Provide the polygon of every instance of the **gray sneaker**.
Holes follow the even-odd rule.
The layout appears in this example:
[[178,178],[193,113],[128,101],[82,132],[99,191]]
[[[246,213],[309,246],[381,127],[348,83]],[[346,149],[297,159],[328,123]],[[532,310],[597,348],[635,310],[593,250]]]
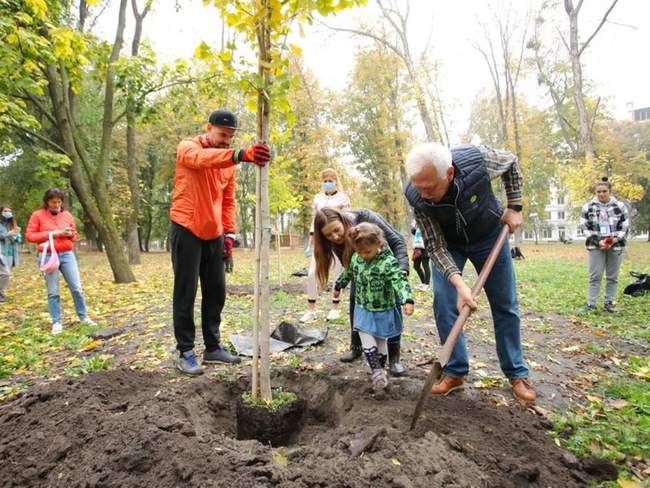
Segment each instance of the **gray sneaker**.
[[618,309],[616,308],[612,302],[605,302],[604,305],[604,309],[606,312],[613,313],[618,313]]
[[198,364],[197,358],[194,352],[191,350],[182,353],[178,359],[176,365],[178,370],[185,374],[195,376],[200,375],[204,373],[204,369]]
[[578,310],[578,314],[583,315],[590,313],[596,312],[597,310],[596,306],[594,305],[587,304]]
[[212,364],[221,363],[236,364],[241,362],[241,359],[237,356],[231,354],[226,350],[219,346],[216,350],[208,352],[207,349],[204,353],[203,360],[203,364]]

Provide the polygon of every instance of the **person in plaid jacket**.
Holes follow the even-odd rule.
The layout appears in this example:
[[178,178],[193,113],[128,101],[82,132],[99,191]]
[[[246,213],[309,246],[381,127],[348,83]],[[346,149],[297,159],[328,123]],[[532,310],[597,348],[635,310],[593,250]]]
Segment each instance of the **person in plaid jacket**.
[[618,282],[618,277],[629,228],[629,218],[627,209],[624,203],[611,196],[611,184],[606,176],[596,184],[596,196],[584,205],[582,209],[580,224],[586,237],[586,246],[589,252],[589,280],[587,305],[580,309],[580,313],[588,313],[596,310],[596,303],[600,293],[602,274],[606,273],[606,284],[604,302],[604,311],[612,313],[617,313],[614,303]]
[[336,281],[334,293],[336,297],[340,292],[353,279],[356,287],[354,317],[354,329],[359,333],[364,354],[372,372],[373,390],[378,391],[385,389],[388,383],[385,367],[388,354],[387,339],[401,334],[403,326],[400,305],[404,308],[404,313],[410,316],[413,312],[414,303],[410,286],[399,265],[389,248],[384,246],[384,233],[378,226],[368,223],[361,223],[350,228],[346,236],[354,250],[348,266]]

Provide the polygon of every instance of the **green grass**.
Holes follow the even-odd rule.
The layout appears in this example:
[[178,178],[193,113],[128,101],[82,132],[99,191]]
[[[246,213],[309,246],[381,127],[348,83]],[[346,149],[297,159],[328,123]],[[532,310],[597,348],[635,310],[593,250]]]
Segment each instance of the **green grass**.
[[78,376],[96,371],[104,370],[108,368],[112,362],[112,357],[103,358],[99,356],[93,356],[89,358],[75,358],[65,370],[66,374],[72,376]]
[[640,297],[630,297],[622,293],[625,286],[635,280],[628,273],[633,270],[650,273],[650,243],[633,242],[621,269],[617,298],[619,314],[610,314],[602,311],[602,295],[604,291],[604,276],[598,312],[581,316],[577,314],[578,309],[585,304],[588,280],[587,251],[575,244],[570,246],[544,245],[531,248],[526,255],[527,259],[516,263],[519,296],[522,310],[556,313],[568,317],[576,317],[585,323],[622,336],[637,342],[646,342],[650,340],[650,294]]
[[247,391],[242,394],[242,397],[245,403],[251,406],[262,408],[264,408],[272,412],[275,412],[279,410],[285,405],[294,402],[297,398],[296,394],[291,392],[280,389],[274,389],[272,392],[272,398],[270,401],[266,401],[260,398],[253,400],[251,393]]
[[576,407],[570,412],[557,414],[554,419],[554,433],[564,445],[581,456],[594,455],[612,460],[623,467],[626,475],[632,474],[634,464],[642,462],[647,464],[650,451],[650,383],[650,358],[631,356],[628,360],[624,373],[608,378],[597,385],[588,397],[588,404]]

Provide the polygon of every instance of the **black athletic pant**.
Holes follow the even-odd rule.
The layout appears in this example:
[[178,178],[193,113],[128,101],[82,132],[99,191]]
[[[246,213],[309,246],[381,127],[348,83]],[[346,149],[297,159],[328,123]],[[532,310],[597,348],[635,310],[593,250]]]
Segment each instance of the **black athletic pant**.
[[185,228],[172,222],[170,235],[172,264],[174,273],[173,308],[173,320],[174,332],[177,343],[177,349],[181,352],[193,350],[195,341],[194,306],[199,278],[201,283],[202,298],[201,309],[201,321],[204,344],[207,351],[215,351],[220,343],[220,329],[221,313],[225,300],[225,276],[223,256],[223,236],[212,240],[201,240]]
[[428,254],[426,252],[422,252],[418,258],[413,258],[413,264],[414,268],[420,279],[422,283],[427,285],[431,285],[431,271]]
[[[362,348],[361,344],[361,340],[358,332],[354,330],[354,319],[355,297],[355,285],[354,281],[351,281],[350,285],[350,294],[349,298],[350,302],[349,309],[349,316],[351,328],[350,349],[360,351]],[[387,341],[389,348],[393,345],[392,347],[396,347],[399,352],[401,335],[397,335],[388,339]]]

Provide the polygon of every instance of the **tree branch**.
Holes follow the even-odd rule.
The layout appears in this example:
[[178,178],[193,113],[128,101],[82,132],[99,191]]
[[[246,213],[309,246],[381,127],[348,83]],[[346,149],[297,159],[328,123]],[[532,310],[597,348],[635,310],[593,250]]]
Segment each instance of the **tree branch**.
[[355,29],[334,27],[324,23],[321,23],[326,27],[332,30],[340,32],[346,32],[365,37],[370,38],[376,41],[385,46],[391,50],[396,54],[404,61],[406,62],[405,55],[394,45],[382,38],[374,34]]
[[31,136],[48,145],[52,148],[61,153],[69,157],[71,157],[66,150],[62,147],[50,139],[24,127],[22,127],[12,122],[6,122],[6,124]]
[[[579,50],[578,55],[579,57],[586,48],[602,27],[606,21],[608,16],[611,12],[619,0],[614,0],[609,8],[606,12],[601,21],[597,27],[591,35]],[[581,0],[580,5],[583,1]]]

